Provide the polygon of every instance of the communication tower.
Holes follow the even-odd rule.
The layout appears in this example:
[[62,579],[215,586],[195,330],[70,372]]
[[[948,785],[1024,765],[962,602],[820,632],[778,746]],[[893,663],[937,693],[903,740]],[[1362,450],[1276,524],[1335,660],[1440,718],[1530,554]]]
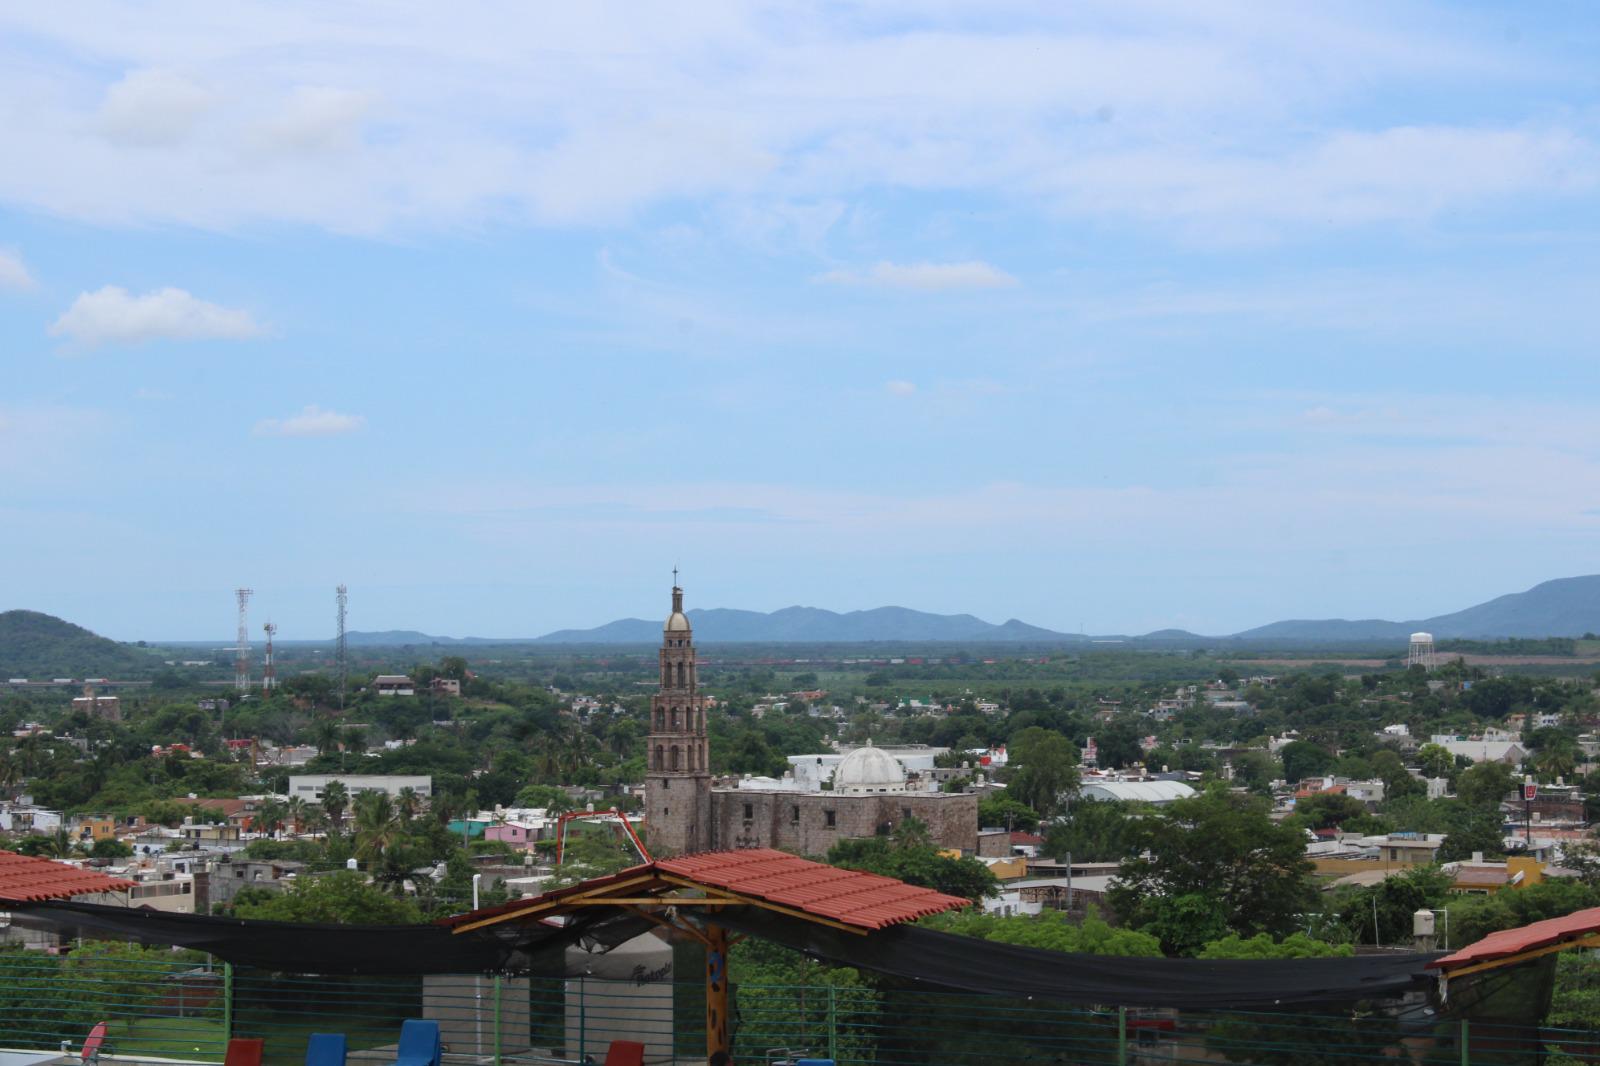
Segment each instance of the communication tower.
[[336,589],[337,619],[336,652],[336,662],[338,677],[340,708],[342,713],[345,705],[347,678],[347,655],[346,622],[348,593],[346,584],[339,584]]
[[1430,671],[1437,667],[1437,655],[1433,634],[1426,632],[1415,632],[1410,637],[1407,663],[1407,667],[1420,666]]
[[266,637],[263,670],[263,696],[269,696],[276,688],[276,684],[273,647],[274,636],[277,630],[276,624],[270,621],[265,623],[263,627]]
[[238,622],[236,652],[236,688],[242,694],[248,693],[250,682],[250,669],[249,664],[250,646],[248,632],[248,601],[254,590],[246,588],[238,588],[235,593],[237,600]]

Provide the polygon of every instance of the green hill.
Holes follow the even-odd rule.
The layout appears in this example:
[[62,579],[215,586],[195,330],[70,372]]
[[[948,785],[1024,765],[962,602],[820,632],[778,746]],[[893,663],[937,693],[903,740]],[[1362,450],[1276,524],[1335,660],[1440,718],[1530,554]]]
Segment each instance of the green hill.
[[155,653],[101,637],[84,628],[43,613],[24,610],[0,611],[0,683],[9,678],[24,677],[36,680],[48,680],[56,677],[130,679],[147,677],[160,663]]

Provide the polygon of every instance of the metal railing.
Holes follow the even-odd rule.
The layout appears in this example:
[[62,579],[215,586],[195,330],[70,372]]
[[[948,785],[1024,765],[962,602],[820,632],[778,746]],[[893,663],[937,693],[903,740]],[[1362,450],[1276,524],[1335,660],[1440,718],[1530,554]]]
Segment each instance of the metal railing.
[[[401,1025],[408,1018],[432,1018],[440,1023],[448,1062],[456,1066],[525,1066],[601,1062],[612,1039],[643,1041],[648,1064],[705,1063],[703,986],[693,983],[452,975],[403,978],[358,978],[279,975],[186,959],[157,962],[112,954],[53,955],[5,950],[0,953],[0,1049],[80,1052],[91,1031],[104,1024],[100,1060],[221,1063],[230,1037],[265,1037],[268,1066],[303,1063],[307,1037],[314,1032],[344,1032],[354,1063],[392,1063]],[[1422,1066],[1497,1063],[1600,1063],[1600,1030],[1504,1026],[1442,1018],[1420,1008],[1398,1016],[1095,1009],[1054,1003],[916,990],[890,985],[746,985],[735,985],[733,999],[734,1062],[772,1064],[813,1056],[848,1066],[1051,1064],[1282,1063],[1297,1066],[1407,1063]]]

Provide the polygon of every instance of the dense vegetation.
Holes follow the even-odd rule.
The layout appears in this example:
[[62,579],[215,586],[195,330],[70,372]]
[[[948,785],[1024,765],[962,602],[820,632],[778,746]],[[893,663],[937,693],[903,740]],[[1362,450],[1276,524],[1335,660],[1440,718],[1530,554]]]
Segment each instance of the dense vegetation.
[[162,664],[159,657],[149,649],[121,644],[96,635],[84,628],[43,613],[24,610],[0,611],[0,681],[12,678],[47,680],[59,677],[71,678],[100,677],[120,680],[146,678]]

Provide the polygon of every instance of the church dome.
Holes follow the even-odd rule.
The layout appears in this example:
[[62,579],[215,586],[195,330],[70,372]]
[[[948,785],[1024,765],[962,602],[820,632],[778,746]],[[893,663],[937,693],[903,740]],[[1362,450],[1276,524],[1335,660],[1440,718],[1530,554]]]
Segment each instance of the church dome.
[[853,750],[839,762],[833,776],[834,791],[856,793],[901,791],[905,789],[906,772],[898,760],[888,753],[876,747],[867,746]]
[[664,624],[664,633],[689,633],[692,627],[683,609],[683,590],[675,585],[672,590],[672,611]]

